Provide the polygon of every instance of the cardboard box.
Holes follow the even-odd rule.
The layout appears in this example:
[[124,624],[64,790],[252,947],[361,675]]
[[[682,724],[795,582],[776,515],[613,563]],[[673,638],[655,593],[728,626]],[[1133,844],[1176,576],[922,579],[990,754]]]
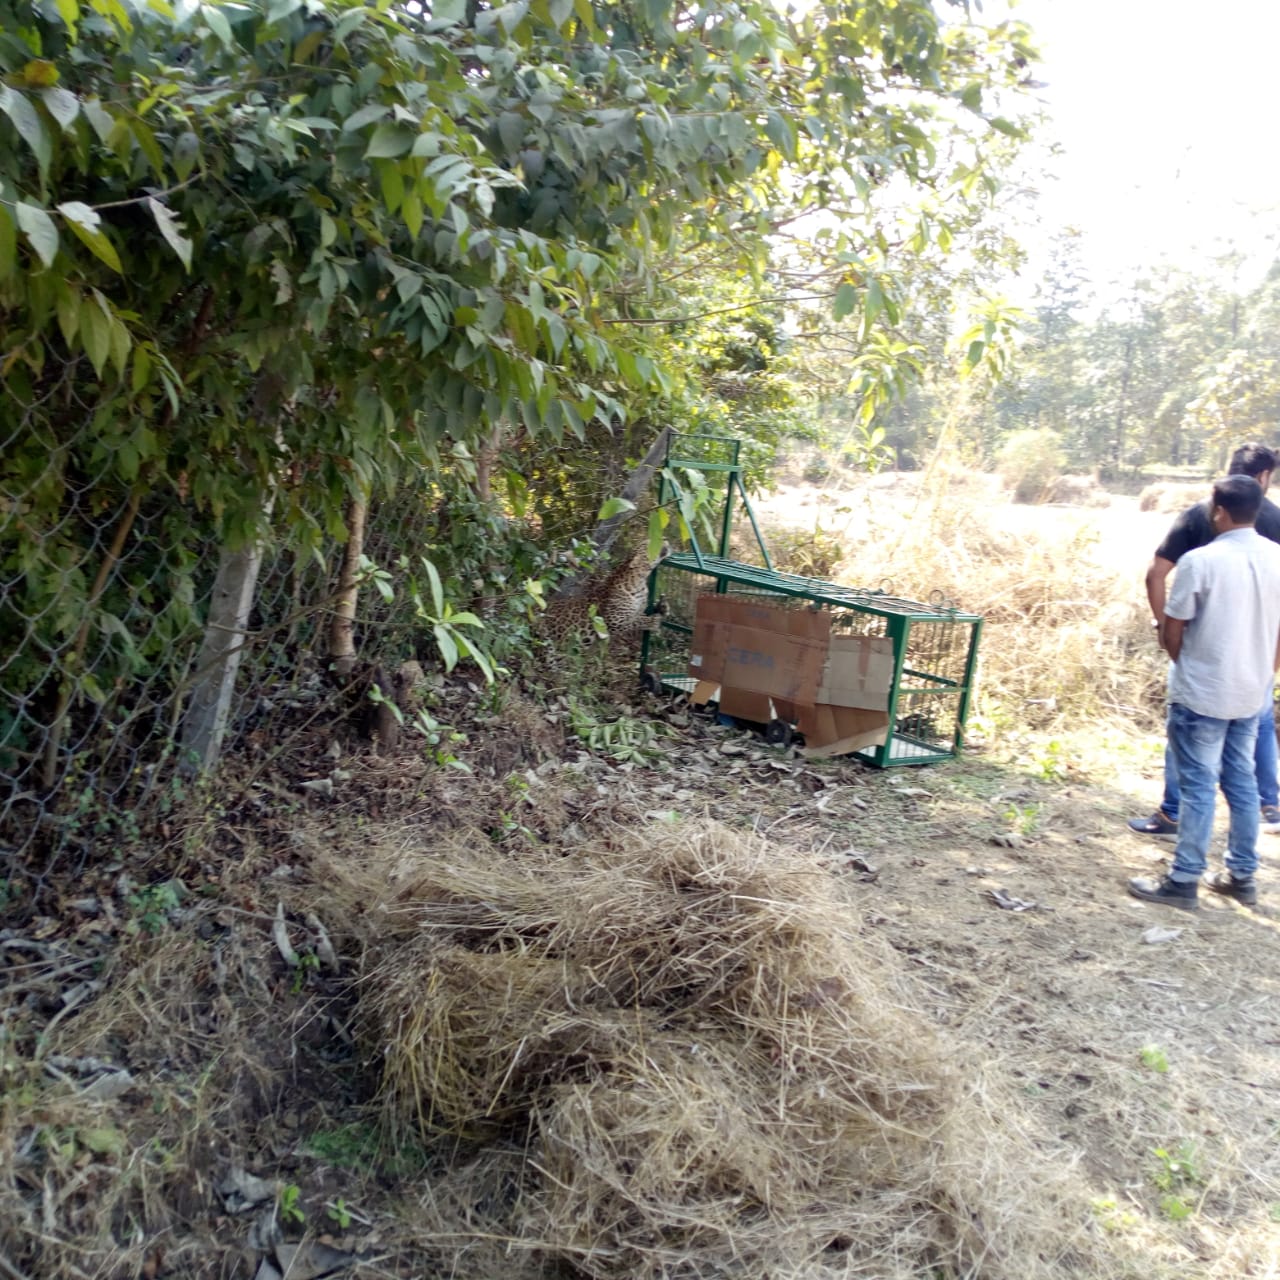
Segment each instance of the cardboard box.
[[762,723],[779,717],[797,725],[806,738],[805,755],[817,756],[840,754],[885,741],[888,733],[888,698],[895,670],[892,642],[888,638],[831,634],[831,613],[819,609],[768,604],[747,596],[706,595],[698,599],[689,674],[698,680],[692,699],[699,704],[718,696],[723,713]]

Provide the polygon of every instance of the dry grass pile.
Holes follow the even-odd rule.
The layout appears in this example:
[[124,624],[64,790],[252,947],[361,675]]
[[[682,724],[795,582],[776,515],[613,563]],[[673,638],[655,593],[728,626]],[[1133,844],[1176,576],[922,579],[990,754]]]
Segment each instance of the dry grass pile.
[[593,1277],[975,1277],[1024,1280],[1108,1273],[1062,1163],[1020,1128],[1019,1110],[985,1079],[982,1065],[938,1036],[921,1013],[896,953],[869,936],[832,877],[811,858],[709,824],[665,826],[566,853],[510,859],[484,841],[457,840],[444,849],[401,848],[345,871],[349,892],[362,894],[385,873],[390,899],[366,916],[379,922],[379,960],[368,967],[362,1004],[367,1038],[384,1062],[384,1114],[398,1136],[446,1133],[524,1148],[517,1185],[470,1215],[475,1234]]
[[1188,483],[1165,481],[1149,484],[1141,490],[1138,501],[1139,511],[1175,515],[1208,497],[1211,487],[1208,481]]

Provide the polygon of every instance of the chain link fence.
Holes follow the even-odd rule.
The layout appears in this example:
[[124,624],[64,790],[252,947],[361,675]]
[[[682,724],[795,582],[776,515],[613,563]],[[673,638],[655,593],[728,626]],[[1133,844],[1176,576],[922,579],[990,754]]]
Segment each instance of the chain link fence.
[[[0,882],[18,866],[39,877],[55,869],[72,871],[92,854],[136,835],[148,816],[164,810],[182,785],[182,734],[221,553],[211,523],[177,493],[132,496],[96,478],[76,479],[76,460],[53,452],[40,467],[14,452],[0,466]],[[268,718],[337,706],[343,693],[326,678],[328,630],[342,550],[335,540],[301,553],[291,549],[280,529],[263,552],[223,749],[235,752]],[[407,496],[371,514],[366,551],[378,564],[393,564],[408,548],[427,546],[436,524],[426,499]],[[412,600],[363,589],[355,625],[363,657],[410,653],[415,622]],[[7,444],[17,450],[17,431]]]

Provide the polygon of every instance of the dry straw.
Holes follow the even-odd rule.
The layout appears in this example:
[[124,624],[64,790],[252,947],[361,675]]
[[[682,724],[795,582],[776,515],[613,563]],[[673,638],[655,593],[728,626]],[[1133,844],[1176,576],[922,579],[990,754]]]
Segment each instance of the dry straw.
[[381,958],[366,974],[366,1035],[385,1063],[383,1098],[388,1123],[397,1129],[521,1144],[527,1152],[518,1186],[486,1232],[591,1277],[979,1277],[1006,1280],[1111,1274],[1066,1160],[1041,1146],[979,1064],[931,1028],[896,954],[870,935],[833,878],[810,858],[708,823],[645,830],[568,852],[511,860],[486,842],[460,840],[429,853],[406,848],[349,872],[351,888],[383,870],[395,888],[383,914]]

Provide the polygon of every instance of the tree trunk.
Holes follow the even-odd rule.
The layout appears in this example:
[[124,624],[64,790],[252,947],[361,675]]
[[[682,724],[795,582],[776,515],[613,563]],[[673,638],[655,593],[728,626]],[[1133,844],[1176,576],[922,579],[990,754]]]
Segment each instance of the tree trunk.
[[366,500],[353,498],[349,503],[346,518],[348,537],[339,579],[334,609],[330,625],[329,648],[334,674],[343,679],[350,676],[355,667],[357,655],[354,639],[354,622],[358,600],[358,578],[364,543],[368,507]]
[[[501,516],[494,503],[492,478],[494,466],[500,455],[503,438],[503,427],[496,423],[488,440],[483,443],[477,451],[474,490],[477,501],[486,511],[497,519]],[[483,619],[491,620],[497,612],[498,599],[492,593],[486,592],[475,600],[475,609]],[[496,566],[493,557],[490,553],[485,560],[483,576],[486,583],[494,582]]]
[[217,764],[231,709],[238,670],[246,644],[245,639],[262,557],[262,545],[256,543],[237,551],[222,550],[203,640],[196,664],[196,676],[182,728],[182,772],[187,775],[208,772]]

